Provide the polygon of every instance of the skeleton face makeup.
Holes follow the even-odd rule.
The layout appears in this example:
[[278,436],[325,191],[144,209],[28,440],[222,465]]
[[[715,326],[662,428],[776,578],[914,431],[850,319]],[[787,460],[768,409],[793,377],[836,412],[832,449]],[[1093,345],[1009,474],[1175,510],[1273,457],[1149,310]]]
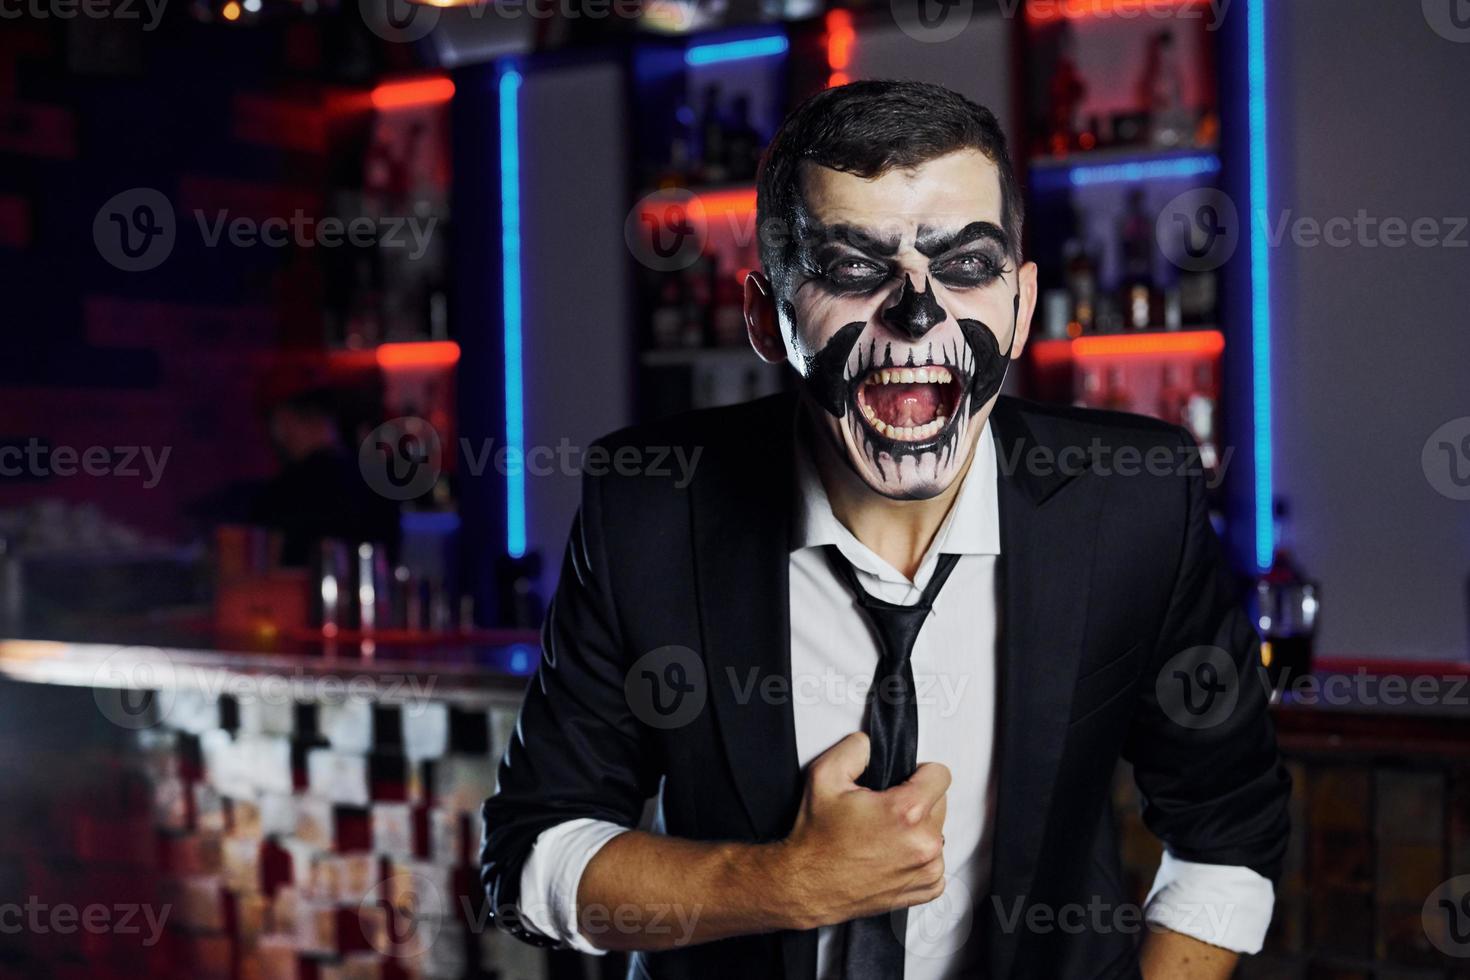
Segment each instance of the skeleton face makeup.
[[799,227],[796,272],[782,310],[783,332],[816,411],[818,427],[829,435],[849,465],[873,490],[895,499],[923,499],[941,494],[963,471],[1022,334],[1022,283],[1002,226],[999,184],[993,165],[977,152],[965,151],[869,180],[811,166],[802,187],[807,210]]

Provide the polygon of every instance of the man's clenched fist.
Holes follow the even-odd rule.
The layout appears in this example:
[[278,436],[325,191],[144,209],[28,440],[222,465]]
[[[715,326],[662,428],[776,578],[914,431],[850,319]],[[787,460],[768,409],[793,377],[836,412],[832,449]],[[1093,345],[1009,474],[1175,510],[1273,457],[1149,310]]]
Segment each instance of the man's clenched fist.
[[943,830],[951,773],[939,763],[921,763],[907,782],[878,793],[856,784],[869,760],[869,738],[854,732],[811,763],[801,806],[790,835],[775,848],[773,871],[789,903],[793,928],[810,929],[927,903],[944,892]]

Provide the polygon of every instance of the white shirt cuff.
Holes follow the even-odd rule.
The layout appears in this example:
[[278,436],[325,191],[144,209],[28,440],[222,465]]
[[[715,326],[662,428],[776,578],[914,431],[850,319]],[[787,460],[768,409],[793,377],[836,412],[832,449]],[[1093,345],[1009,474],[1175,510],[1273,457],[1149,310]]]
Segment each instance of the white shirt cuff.
[[1198,863],[1181,860],[1165,852],[1146,902],[1145,918],[1148,922],[1237,953],[1255,954],[1262,948],[1274,907],[1274,888],[1270,880],[1247,867]]
[[518,910],[522,925],[569,948],[591,955],[601,955],[606,951],[597,949],[581,934],[577,924],[576,899],[581,878],[589,862],[606,843],[629,829],[610,822],[586,818],[571,820],[549,828],[538,835],[521,875],[521,889]]

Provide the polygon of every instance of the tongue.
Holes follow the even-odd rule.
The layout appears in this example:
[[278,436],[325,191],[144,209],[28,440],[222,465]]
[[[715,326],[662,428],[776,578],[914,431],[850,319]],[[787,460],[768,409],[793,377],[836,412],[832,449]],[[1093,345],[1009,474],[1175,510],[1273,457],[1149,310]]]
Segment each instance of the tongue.
[[934,420],[941,409],[942,385],[925,383],[921,384],[899,384],[869,385],[864,392],[865,400],[873,409],[877,417],[891,426],[906,427],[923,425]]

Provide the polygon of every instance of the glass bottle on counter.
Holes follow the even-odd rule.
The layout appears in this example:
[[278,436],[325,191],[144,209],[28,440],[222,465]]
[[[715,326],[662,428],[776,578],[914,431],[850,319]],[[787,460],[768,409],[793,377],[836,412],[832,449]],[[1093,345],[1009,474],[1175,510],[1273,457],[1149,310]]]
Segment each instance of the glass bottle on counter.
[[1280,692],[1311,671],[1315,636],[1320,608],[1320,587],[1303,573],[1293,552],[1289,505],[1285,499],[1277,497],[1273,506],[1276,545],[1271,566],[1256,582],[1255,607],[1258,628],[1262,636],[1261,661],[1272,687],[1274,701]]

